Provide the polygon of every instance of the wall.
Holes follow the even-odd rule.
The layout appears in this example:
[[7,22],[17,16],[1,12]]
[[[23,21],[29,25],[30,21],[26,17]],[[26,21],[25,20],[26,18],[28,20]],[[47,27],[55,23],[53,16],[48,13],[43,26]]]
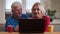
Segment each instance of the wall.
[[60,0],[51,0],[51,9],[56,9],[56,11],[57,11],[55,16],[57,17],[55,18],[60,18]]
[[57,24],[55,25],[54,23],[54,32],[60,32],[60,23],[59,25]]
[[57,11],[55,15],[56,18],[60,18],[60,0],[40,0],[43,2],[41,2],[45,8],[45,10],[49,9],[53,9]]
[[46,10],[51,8],[51,0],[41,0],[41,5],[42,3],[45,9]]
[[[51,1],[50,9],[53,9],[57,11],[55,15],[56,18],[60,19],[60,0],[51,0],[50,3]],[[60,23],[59,25],[57,24],[55,25],[54,23],[54,31],[57,32],[57,31],[60,32]]]
[[5,4],[4,6],[5,0],[0,0],[0,23],[5,23],[5,10],[4,8]]

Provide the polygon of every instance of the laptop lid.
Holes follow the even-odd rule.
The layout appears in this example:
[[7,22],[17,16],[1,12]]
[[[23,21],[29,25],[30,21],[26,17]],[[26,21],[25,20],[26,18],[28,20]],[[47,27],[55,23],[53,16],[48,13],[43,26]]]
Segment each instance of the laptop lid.
[[20,26],[19,31],[21,33],[43,33],[45,30],[45,19],[19,19],[19,28]]

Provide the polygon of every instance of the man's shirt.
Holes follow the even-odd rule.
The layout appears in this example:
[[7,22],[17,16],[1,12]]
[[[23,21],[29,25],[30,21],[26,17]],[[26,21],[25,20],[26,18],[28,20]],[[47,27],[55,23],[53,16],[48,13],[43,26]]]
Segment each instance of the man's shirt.
[[[9,25],[12,25],[13,27],[13,32],[15,27],[16,28],[17,25],[18,27],[19,23],[18,19],[17,19],[13,16],[9,17],[6,21],[5,27],[5,31],[9,31],[7,30]],[[19,18],[26,19],[29,17],[27,15],[23,14],[21,14],[23,15]]]

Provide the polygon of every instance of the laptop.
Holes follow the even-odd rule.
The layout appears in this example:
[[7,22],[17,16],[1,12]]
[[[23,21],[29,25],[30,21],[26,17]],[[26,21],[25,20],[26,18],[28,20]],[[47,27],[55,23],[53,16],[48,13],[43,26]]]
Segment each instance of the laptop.
[[22,33],[44,33],[45,29],[45,19],[19,19],[19,32]]

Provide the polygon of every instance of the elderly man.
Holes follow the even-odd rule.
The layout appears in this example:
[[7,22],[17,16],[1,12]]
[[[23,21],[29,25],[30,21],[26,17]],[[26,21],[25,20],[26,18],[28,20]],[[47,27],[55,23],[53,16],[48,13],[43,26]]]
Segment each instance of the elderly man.
[[6,20],[5,31],[8,31],[8,26],[11,26],[9,25],[13,26],[13,33],[15,31],[19,31],[19,25],[18,27],[19,22],[18,19],[22,18],[22,19],[26,18],[25,19],[28,17],[24,14],[22,14],[22,5],[18,2],[14,2],[11,6],[12,12],[12,16],[10,17]]

